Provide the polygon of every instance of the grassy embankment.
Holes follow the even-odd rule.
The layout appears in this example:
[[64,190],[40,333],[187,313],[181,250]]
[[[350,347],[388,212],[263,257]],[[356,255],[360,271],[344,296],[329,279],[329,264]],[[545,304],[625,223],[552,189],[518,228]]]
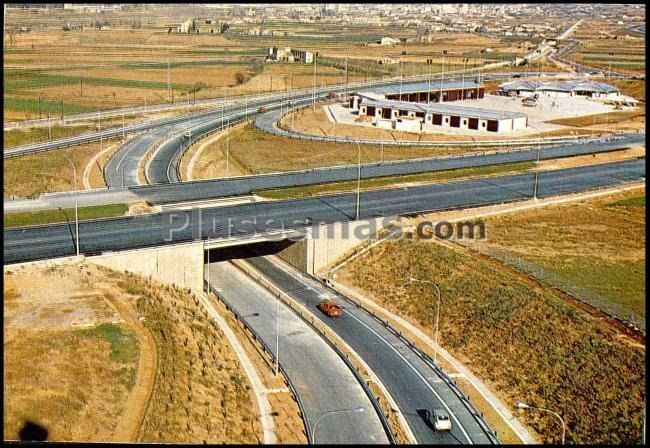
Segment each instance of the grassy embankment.
[[[407,183],[423,183],[497,174],[511,173],[525,171],[534,167],[534,162],[522,162],[499,165],[495,165],[438,172],[431,172],[397,176],[392,176],[361,180],[360,185],[362,189],[373,189]],[[253,193],[266,198],[275,199],[302,198],[331,193],[336,193],[355,190],[357,186],[357,181],[346,181],[300,187],[293,187],[277,189],[260,190]]]
[[[4,160],[4,177],[3,188],[4,198],[14,195],[20,197],[27,197],[36,196],[42,193],[73,190],[75,180],[73,170],[65,154],[71,159],[75,167],[77,176],[76,181],[78,190],[83,189],[82,178],[86,165],[100,150],[100,141],[82,145],[23,156],[8,158]],[[103,148],[118,144],[119,138],[103,140]]]
[[[402,240],[381,245],[351,262],[341,273],[342,280],[356,287],[388,309],[406,318],[430,335],[433,327],[436,304],[435,290],[425,284],[405,284],[405,279],[411,277],[435,281],[441,289],[440,344],[463,362],[489,386],[514,413],[514,400],[555,410],[566,420],[568,443],[640,443],[645,395],[645,347],[574,305],[549,287],[542,287],[499,263],[463,250],[457,251],[435,243],[426,243],[419,240]],[[604,200],[601,206],[578,206],[543,209],[488,220],[488,243],[494,242],[532,256],[545,249],[539,262],[589,282],[590,287],[597,288],[597,283],[622,298],[626,295],[634,300],[625,303],[643,303],[643,200],[632,197],[624,201]],[[560,430],[553,416],[530,412],[518,416],[538,432],[545,443],[559,443]],[[599,223],[605,215],[609,221],[607,226]],[[617,225],[615,233],[608,225]]]
[[486,224],[489,230],[489,240],[480,243],[478,247],[499,249],[538,265],[574,285],[623,307],[639,316],[645,316],[645,243],[645,193],[636,190],[597,200],[538,209],[515,214],[488,218]]
[[[4,214],[4,228],[66,222],[71,223],[75,222],[75,208],[67,208],[65,209],[59,209],[45,210],[30,212],[23,212]],[[120,216],[124,215],[129,208],[128,204],[119,203],[113,204],[83,207],[78,208],[78,216],[80,221],[94,219]]]
[[124,293],[128,294],[138,313],[144,316],[144,325],[154,337],[158,351],[158,367],[155,384],[150,403],[139,436],[139,442],[212,443],[261,443],[258,421],[255,415],[249,384],[222,332],[205,314],[190,294],[183,290],[150,282],[136,275],[128,274],[117,283]]
[[[304,169],[338,165],[356,164],[358,156],[357,146],[353,144],[325,143],[307,140],[289,139],[273,135],[257,129],[251,124],[231,132],[229,138],[229,150],[231,167],[235,163],[241,171],[253,174]],[[378,162],[382,160],[398,160],[472,152],[467,148],[454,148],[399,146],[384,145],[383,152],[379,145],[361,145],[361,163]],[[206,178],[224,174],[220,171],[206,169],[210,166],[222,166],[226,151],[226,139],[220,139],[204,149],[196,164],[195,175],[200,174]],[[204,167],[199,171],[198,166]]]

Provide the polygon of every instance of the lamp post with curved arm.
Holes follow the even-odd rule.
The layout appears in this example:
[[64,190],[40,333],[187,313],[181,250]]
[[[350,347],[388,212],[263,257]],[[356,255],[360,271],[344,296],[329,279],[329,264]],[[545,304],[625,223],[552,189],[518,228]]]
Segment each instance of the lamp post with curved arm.
[[531,406],[526,404],[521,401],[517,401],[514,406],[519,409],[530,409],[537,410],[550,413],[552,414],[560,420],[562,427],[562,445],[564,445],[565,441],[566,427],[565,423],[561,416],[557,413],[548,409]]
[[73,162],[69,157],[67,153],[64,152],[63,155],[69,162],[73,169],[74,179],[75,201],[75,216],[76,238],[76,255],[78,258],[80,254],[79,239],[79,231],[78,208],[78,201],[77,180],[76,169]]
[[437,292],[438,299],[437,303],[436,312],[435,328],[434,341],[435,348],[434,353],[434,364],[437,359],[438,346],[439,320],[439,316],[441,297],[440,289],[436,283],[426,280],[421,280],[411,277],[408,282],[417,282],[430,284],[434,286]]
[[357,146],[358,150],[358,172],[357,183],[356,206],[356,220],[359,220],[360,216],[360,190],[361,168],[361,150],[358,141],[356,141]]
[[313,427],[312,434],[312,444],[315,443],[316,437],[316,433],[317,427],[321,420],[325,417],[336,414],[350,412],[363,412],[365,409],[362,407],[355,407],[357,408],[346,409],[331,411],[325,413],[320,416],[316,421]]

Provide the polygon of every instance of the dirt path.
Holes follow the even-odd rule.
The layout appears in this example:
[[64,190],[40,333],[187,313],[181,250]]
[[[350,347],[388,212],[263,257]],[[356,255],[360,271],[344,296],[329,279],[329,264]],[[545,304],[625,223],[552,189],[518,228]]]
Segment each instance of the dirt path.
[[157,367],[157,351],[154,338],[146,328],[138,321],[136,313],[127,304],[110,294],[103,295],[109,303],[113,305],[123,319],[136,334],[140,343],[140,353],[137,371],[136,381],[126,401],[123,412],[120,416],[113,435],[113,441],[120,442],[135,442],[147,410],[153,389]]

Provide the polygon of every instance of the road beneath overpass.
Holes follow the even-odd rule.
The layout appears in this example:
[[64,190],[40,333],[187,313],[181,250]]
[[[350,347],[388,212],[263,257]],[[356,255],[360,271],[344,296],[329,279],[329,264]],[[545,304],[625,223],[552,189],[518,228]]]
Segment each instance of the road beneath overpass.
[[[277,357],[276,341],[279,341],[279,362],[296,389],[305,411],[308,427],[314,436],[313,442],[317,444],[387,444],[389,440],[370,399],[354,374],[342,359],[314,328],[308,324],[291,309],[231,263],[227,262],[210,263],[207,269],[212,290],[232,309],[241,317],[247,327],[253,330],[272,354]],[[343,411],[362,408],[361,412]]]
[[[489,444],[497,442],[486,424],[449,378],[394,330],[379,319],[347,299],[315,281],[306,278],[290,268],[268,257],[257,257],[246,260],[279,288],[286,292],[296,301],[312,312],[314,316],[333,330],[361,357],[386,388],[395,401],[419,444]],[[423,409],[446,409],[452,420],[452,430],[448,432],[434,432],[425,422],[422,415]],[[317,310],[317,305],[324,298],[335,300],[343,309],[343,315],[336,319],[328,318]]]
[[[246,238],[284,228],[303,228],[309,219],[311,224],[352,221],[355,217],[356,194],[339,194],[306,199],[252,203],[221,207],[206,207],[199,210],[115,218],[80,222],[80,253],[94,253],[160,245],[210,238],[235,238],[246,244]],[[496,176],[413,187],[364,192],[361,196],[361,219],[467,207],[529,199],[533,196],[535,173],[526,173],[506,176]],[[538,196],[543,197],[577,192],[595,188],[607,187],[645,179],[645,157],[626,161],[545,172],[539,174]],[[5,229],[3,255],[6,264],[47,258],[75,255],[74,216],[70,216],[68,223],[9,229]]]

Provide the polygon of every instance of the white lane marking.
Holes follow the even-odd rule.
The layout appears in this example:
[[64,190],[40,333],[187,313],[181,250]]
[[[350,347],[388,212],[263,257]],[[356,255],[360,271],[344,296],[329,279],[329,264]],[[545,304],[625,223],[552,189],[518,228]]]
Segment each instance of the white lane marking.
[[[351,313],[346,310],[344,312],[360,323],[381,340],[397,354],[416,374],[439,400],[445,408],[449,414],[456,422],[461,431],[471,445],[473,442],[458,419],[440,396],[430,384],[404,356],[391,344],[380,335]],[[271,259],[267,258],[268,262],[269,261],[279,269],[288,274],[305,286],[311,289],[311,288],[303,279],[298,277],[292,272],[283,269]]]
[[345,312],[374,334],[396,353],[416,374],[440,401],[449,414],[456,422],[461,431],[470,444],[474,444],[458,419],[445,402],[430,384],[417,370],[399,351],[394,348],[394,346],[387,341],[380,335],[358,318],[348,311]]

